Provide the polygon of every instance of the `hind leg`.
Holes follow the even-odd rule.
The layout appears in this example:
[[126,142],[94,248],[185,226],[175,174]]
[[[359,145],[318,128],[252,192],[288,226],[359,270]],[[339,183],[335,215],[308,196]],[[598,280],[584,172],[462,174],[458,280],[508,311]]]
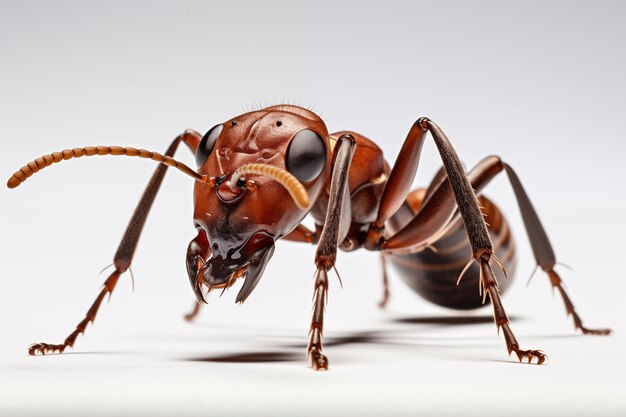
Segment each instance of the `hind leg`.
[[580,317],[576,311],[571,300],[562,285],[561,277],[553,270],[557,263],[555,254],[547,235],[531,202],[517,175],[509,164],[501,163],[506,172],[516,197],[537,265],[541,267],[543,271],[548,274],[552,287],[558,290],[562,298],[566,308],[567,316],[572,315],[576,329],[580,329],[584,334],[601,335],[608,335],[612,331],[609,329],[592,329],[584,326]]

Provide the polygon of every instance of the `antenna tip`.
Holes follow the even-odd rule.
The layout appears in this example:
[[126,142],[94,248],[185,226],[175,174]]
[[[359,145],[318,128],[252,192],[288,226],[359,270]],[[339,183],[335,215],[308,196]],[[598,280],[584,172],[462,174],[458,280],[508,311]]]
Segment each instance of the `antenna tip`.
[[21,182],[16,176],[12,176],[8,181],[7,183],[7,187],[11,189],[15,188],[21,184]]

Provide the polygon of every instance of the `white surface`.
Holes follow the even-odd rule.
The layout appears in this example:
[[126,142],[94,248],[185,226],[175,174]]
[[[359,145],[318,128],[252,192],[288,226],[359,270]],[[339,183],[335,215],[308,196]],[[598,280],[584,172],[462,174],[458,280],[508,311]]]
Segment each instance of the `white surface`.
[[[440,316],[422,311],[414,316],[425,319],[421,324],[393,323],[388,315],[369,310],[357,301],[355,308],[361,307],[354,317],[336,312],[339,302],[348,302],[353,288],[346,288],[340,296],[334,291],[328,317],[329,325],[326,351],[331,361],[331,371],[318,374],[306,368],[304,358],[306,321],[304,317],[296,323],[280,314],[267,314],[269,309],[245,308],[246,312],[217,318],[206,314],[196,326],[184,326],[175,317],[149,321],[145,326],[138,317],[127,319],[124,330],[116,330],[112,321],[123,322],[119,314],[120,296],[85,339],[80,341],[76,353],[35,359],[25,356],[23,347],[33,337],[9,338],[21,349],[8,349],[9,360],[3,360],[2,415],[57,415],[62,410],[64,415],[147,415],[164,416],[187,415],[363,415],[367,416],[424,414],[429,415],[596,415],[603,416],[624,415],[622,337],[600,338],[573,336],[569,327],[560,322],[562,312],[555,307],[547,318],[529,314],[512,322],[525,346],[544,349],[551,357],[544,367],[521,365],[508,359],[491,323],[452,325],[429,324],[427,318]],[[40,326],[30,333],[42,334],[47,332]],[[267,324],[258,320],[261,316],[274,322]],[[285,315],[295,316],[293,309]]]
[[[392,162],[413,120],[422,115],[430,116],[445,130],[468,165],[497,152],[515,167],[537,207],[561,260],[574,266],[574,271],[560,270],[586,325],[612,326],[616,334],[607,338],[575,336],[558,297],[551,297],[547,279],[539,273],[528,290],[523,287],[533,264],[513,196],[505,179],[497,179],[488,191],[507,215],[516,234],[519,251],[518,276],[504,300],[522,347],[542,349],[550,356],[546,366],[522,366],[507,357],[503,341],[489,320],[471,320],[441,324],[441,318],[457,316],[418,299],[397,278],[392,280],[392,300],[388,313],[376,309],[380,288],[378,257],[370,253],[340,254],[338,266],[345,288],[332,281],[326,324],[330,372],[309,371],[304,357],[312,291],[313,248],[280,243],[260,285],[244,306],[233,305],[235,290],[218,299],[215,295],[195,326],[181,321],[193,298],[184,269],[184,250],[194,234],[191,218],[191,184],[185,176],[169,173],[147,223],[134,264],[136,290],[132,294],[127,276],[71,354],[33,359],[25,354],[28,344],[39,341],[60,342],[86,312],[105,276],[96,275],[110,260],[154,165],[149,162],[120,158],[89,158],[45,170],[16,190],[0,189],[0,260],[3,270],[0,297],[0,416],[90,415],[469,415],[625,415],[624,250],[626,246],[623,123],[626,106],[624,4],[607,2],[573,3],[416,4],[407,9],[395,6],[308,4],[200,5],[194,3],[127,5],[1,3],[0,7],[0,112],[1,167],[2,178],[41,154],[75,146],[116,144],[164,151],[171,138],[187,127],[203,131],[256,102],[314,103],[331,130],[354,129],[377,141]],[[424,184],[440,163],[431,143],[426,144],[417,182]],[[192,165],[193,158],[182,149],[177,157]],[[470,316],[490,317],[487,308]]]

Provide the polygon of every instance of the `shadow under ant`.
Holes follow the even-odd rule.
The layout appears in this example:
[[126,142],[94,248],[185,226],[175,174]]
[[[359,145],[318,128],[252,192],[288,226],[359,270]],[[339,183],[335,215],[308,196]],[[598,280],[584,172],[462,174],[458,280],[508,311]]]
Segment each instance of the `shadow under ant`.
[[[221,354],[205,357],[186,358],[182,360],[190,361],[222,363],[260,363],[281,362],[302,361],[301,349],[306,346],[302,343],[292,343],[279,346],[287,350],[276,351],[266,351],[233,353]],[[360,331],[337,336],[330,336],[325,341],[324,346],[331,347],[359,344],[374,345],[394,345],[399,346],[416,345],[410,341],[398,341],[398,329],[391,329],[387,331]],[[426,325],[449,326],[461,326],[490,323],[494,320],[491,316],[436,316],[434,317],[421,317],[397,318],[390,320],[396,323]],[[455,348],[462,348],[462,345],[454,345]],[[429,342],[429,346],[434,345]]]
[[226,363],[258,363],[281,362],[286,362],[302,360],[302,354],[297,354],[294,352],[275,352],[265,351],[263,352],[252,352],[228,354],[218,355],[206,357],[183,359],[187,361],[205,362]]
[[[414,317],[396,318],[391,321],[396,323],[413,324],[432,324],[446,326],[457,326],[478,324],[491,323],[494,321],[493,316],[486,315],[484,316],[442,316],[420,317]],[[509,317],[509,321],[515,321],[519,319],[516,317]]]

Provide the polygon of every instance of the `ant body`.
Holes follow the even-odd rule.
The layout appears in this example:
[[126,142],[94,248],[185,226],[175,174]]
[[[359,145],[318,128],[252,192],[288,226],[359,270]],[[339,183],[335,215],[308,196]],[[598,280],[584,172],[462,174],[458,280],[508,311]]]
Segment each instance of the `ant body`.
[[[322,353],[323,320],[328,288],[328,272],[334,267],[338,248],[349,252],[361,248],[381,252],[384,266],[389,262],[396,267],[410,287],[432,302],[449,308],[471,309],[483,306],[488,295],[493,308],[496,327],[502,328],[509,355],[514,351],[520,361],[543,363],[546,357],[540,350],[522,350],[512,331],[499,293],[510,280],[499,280],[515,264],[515,249],[508,224],[496,206],[481,194],[482,189],[499,173],[506,172],[516,197],[537,264],[548,274],[552,286],[558,290],[576,327],[586,334],[607,335],[608,329],[594,330],[584,326],[554,269],[556,257],[532,204],[513,169],[496,156],[487,157],[467,173],[442,129],[425,117],[414,122],[392,170],[375,143],[354,132],[329,133],[322,119],[310,110],[291,105],[278,105],[240,115],[209,130],[205,135],[189,130],[176,138],[164,154],[118,146],[76,148],[46,155],[24,166],[9,179],[8,186],[14,188],[38,171],[54,163],[83,156],[104,155],[138,156],[160,162],[141,199],[114,258],[114,268],[86,316],[62,344],[39,343],[29,346],[30,355],[60,352],[74,345],[76,339],[94,319],[105,296],[113,291],[120,277],[130,266],[141,231],[168,166],[174,167],[195,179],[194,200],[194,219],[197,235],[188,246],[186,264],[189,279],[199,306],[187,318],[193,318],[208,291],[228,288],[241,278],[243,283],[235,302],[244,302],[258,283],[279,239],[317,244],[313,311],[308,349],[312,367],[317,370],[328,368],[328,360]],[[443,167],[426,189],[410,190],[418,165],[422,146],[429,131],[443,160]],[[196,155],[198,172],[172,158],[181,141]],[[300,223],[310,213],[316,222],[316,230],[309,230]],[[385,292],[382,304],[386,302],[388,294],[385,272]],[[477,284],[481,297],[475,294]]]

